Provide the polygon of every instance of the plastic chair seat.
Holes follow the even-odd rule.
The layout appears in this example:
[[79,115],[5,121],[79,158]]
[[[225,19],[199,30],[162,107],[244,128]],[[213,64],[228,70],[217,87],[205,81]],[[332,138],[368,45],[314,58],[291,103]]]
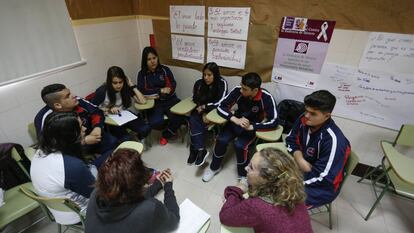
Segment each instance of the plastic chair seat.
[[187,97],[186,99],[182,100],[178,103],[176,104],[172,107],[170,109],[171,112],[176,114],[179,115],[186,115],[190,113],[196,106],[197,105],[193,102],[191,97]]
[[36,201],[29,198],[19,191],[20,190],[20,186],[33,188],[32,184],[33,183],[29,182],[24,184],[17,186],[5,191],[4,196],[4,200],[5,204],[0,207],[0,229],[3,229],[7,225],[13,221],[25,215],[40,206]]
[[256,131],[256,134],[257,138],[270,142],[278,141],[280,138],[282,134],[283,130],[283,126],[279,125],[276,129],[268,131]]
[[218,116],[217,109],[213,109],[215,110],[210,111],[206,116],[207,119],[212,122],[216,124],[221,124],[219,125],[226,123],[227,121],[227,120],[219,115]]

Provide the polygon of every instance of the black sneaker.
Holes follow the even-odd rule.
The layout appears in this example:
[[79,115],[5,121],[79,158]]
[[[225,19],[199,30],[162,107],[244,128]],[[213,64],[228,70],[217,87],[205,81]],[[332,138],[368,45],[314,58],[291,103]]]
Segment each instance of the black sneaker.
[[195,162],[195,166],[197,166],[198,167],[203,165],[209,154],[209,152],[207,150],[203,149],[202,150],[198,150],[197,155],[196,161]]
[[190,146],[190,152],[189,156],[187,160],[187,164],[190,165],[191,165],[196,161],[197,155],[197,151],[193,149]]

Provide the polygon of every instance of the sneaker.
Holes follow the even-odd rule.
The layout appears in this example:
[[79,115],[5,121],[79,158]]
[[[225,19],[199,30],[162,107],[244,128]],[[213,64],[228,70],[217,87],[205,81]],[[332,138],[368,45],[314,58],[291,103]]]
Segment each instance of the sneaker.
[[221,168],[220,168],[215,171],[211,170],[211,169],[209,166],[205,171],[202,177],[202,180],[205,182],[209,182],[216,174],[220,172]]
[[146,151],[148,149],[146,145],[146,139],[144,138],[142,139],[139,140],[139,141],[143,146],[143,151]]
[[160,137],[159,144],[163,146],[167,144],[168,143],[168,139],[164,138],[165,137]]
[[197,155],[197,151],[195,150],[191,147],[190,148],[190,152],[189,156],[187,160],[187,164],[190,165],[191,165],[196,161]]
[[195,163],[195,167],[196,166],[198,167],[203,165],[205,161],[209,154],[209,152],[205,149],[201,149],[203,150],[199,150],[198,149]]

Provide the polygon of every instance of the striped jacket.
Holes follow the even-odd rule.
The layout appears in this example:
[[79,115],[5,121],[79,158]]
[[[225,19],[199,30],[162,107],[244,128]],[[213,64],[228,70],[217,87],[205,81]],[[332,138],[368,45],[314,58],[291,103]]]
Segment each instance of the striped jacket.
[[[266,89],[260,88],[256,96],[252,99],[246,98],[242,96],[240,91],[241,87],[237,85],[221,102],[217,110],[218,114],[222,117],[228,120],[233,116],[235,116],[239,118],[244,117],[248,119],[253,126],[254,130],[269,130],[277,127],[277,118],[276,103],[273,97]],[[233,114],[231,111],[232,107],[237,104],[237,109]]]
[[[292,129],[286,139],[288,150],[292,154],[298,150],[302,151],[304,159],[312,165],[311,171],[304,174],[304,179],[305,189],[314,187],[321,191],[321,196],[336,197],[339,192],[340,185],[342,182],[344,174],[344,167],[345,165],[351,150],[350,143],[339,128],[332,119],[327,120],[324,124],[318,131],[311,133],[310,131],[310,127],[306,125],[304,115],[301,115],[295,123]],[[323,194],[322,192],[329,192]]]

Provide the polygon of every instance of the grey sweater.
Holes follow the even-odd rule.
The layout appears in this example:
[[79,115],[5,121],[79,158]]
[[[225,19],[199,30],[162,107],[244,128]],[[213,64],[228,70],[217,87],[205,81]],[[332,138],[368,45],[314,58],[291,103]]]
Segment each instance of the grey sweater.
[[87,210],[85,228],[85,233],[110,233],[114,232],[131,233],[159,233],[173,231],[177,226],[180,218],[179,213],[179,208],[173,191],[171,182],[164,184],[164,204],[153,197],[162,188],[162,184],[157,180],[154,184],[149,187],[146,192],[142,201],[136,203],[113,206],[98,199],[96,195],[96,190],[93,191],[91,195]]

